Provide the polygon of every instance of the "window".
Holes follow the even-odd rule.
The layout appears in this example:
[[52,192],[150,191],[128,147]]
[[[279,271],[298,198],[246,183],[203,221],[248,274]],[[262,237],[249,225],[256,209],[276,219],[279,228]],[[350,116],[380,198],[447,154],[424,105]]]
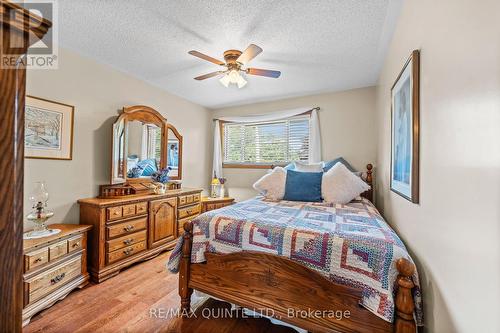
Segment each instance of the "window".
[[292,117],[284,120],[266,122],[246,123],[223,123],[223,163],[226,165],[259,165],[266,166],[278,164],[285,164],[292,161],[309,159],[310,116],[309,114]]
[[146,136],[147,140],[147,147],[146,145],[147,153],[147,158],[156,160],[157,164],[160,165],[161,153],[161,128],[153,125],[145,125]]

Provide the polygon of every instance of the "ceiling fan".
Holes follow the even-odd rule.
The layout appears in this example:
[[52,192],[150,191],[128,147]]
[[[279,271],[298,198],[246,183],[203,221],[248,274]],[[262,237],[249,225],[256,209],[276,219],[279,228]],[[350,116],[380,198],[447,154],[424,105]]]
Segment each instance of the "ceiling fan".
[[187,52],[194,56],[226,68],[193,78],[196,80],[204,80],[213,77],[223,75],[220,81],[225,87],[228,87],[230,83],[234,83],[240,88],[244,87],[247,83],[247,82],[240,73],[241,72],[252,75],[264,76],[266,77],[277,78],[281,75],[280,71],[252,68],[242,68],[251,60],[263,51],[260,47],[254,44],[250,44],[244,52],[237,50],[226,50],[223,55],[225,60],[225,62],[219,60],[194,50]]

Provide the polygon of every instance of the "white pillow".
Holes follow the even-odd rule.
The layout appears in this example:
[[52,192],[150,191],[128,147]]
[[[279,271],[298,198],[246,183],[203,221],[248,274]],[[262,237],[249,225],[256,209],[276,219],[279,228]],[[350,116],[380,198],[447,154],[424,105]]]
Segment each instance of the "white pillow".
[[295,167],[294,171],[305,172],[323,172],[323,166],[324,166],[323,162],[315,163],[308,164],[308,163],[298,161],[296,162],[295,163]]
[[370,186],[364,182],[361,178],[353,173],[342,163],[337,163],[327,172],[323,174],[322,183],[322,196],[325,202],[345,204],[356,198],[362,193],[370,189]]
[[286,176],[286,170],[281,167],[275,167],[271,172],[261,177],[258,181],[253,184],[253,188],[263,195],[268,199],[273,200],[282,200],[284,196],[285,192]]

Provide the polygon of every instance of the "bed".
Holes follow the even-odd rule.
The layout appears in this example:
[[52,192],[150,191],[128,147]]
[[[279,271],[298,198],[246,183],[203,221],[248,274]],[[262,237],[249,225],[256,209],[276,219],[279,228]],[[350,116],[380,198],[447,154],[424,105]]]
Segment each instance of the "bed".
[[[383,219],[371,201],[372,193],[367,191],[362,197],[345,205],[288,201],[270,201],[259,197],[201,215],[184,226],[184,232],[170,258],[168,265],[170,270],[179,273],[179,292],[183,311],[190,310],[190,300],[193,289],[313,332],[415,332],[416,325],[422,325],[422,304],[417,272],[411,258],[401,240]],[[369,164],[367,182],[371,184],[371,166]]]

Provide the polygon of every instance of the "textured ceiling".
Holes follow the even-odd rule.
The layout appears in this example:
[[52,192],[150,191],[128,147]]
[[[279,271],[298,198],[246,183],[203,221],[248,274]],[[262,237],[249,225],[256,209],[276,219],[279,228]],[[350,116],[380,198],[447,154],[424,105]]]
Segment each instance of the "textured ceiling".
[[[65,0],[59,1],[60,23],[60,45],[114,67],[203,106],[213,108],[329,91],[336,91],[373,85],[376,81],[403,0],[284,0],[280,1],[260,0],[177,0],[173,1],[159,0]],[[280,70],[283,74],[277,79],[247,75],[248,83],[242,90],[232,86],[225,88],[214,78],[196,82],[192,77],[218,70],[218,66],[191,56],[187,52],[193,49],[223,60],[222,53],[228,49],[245,49],[252,42],[265,50],[250,63],[251,67]]]

